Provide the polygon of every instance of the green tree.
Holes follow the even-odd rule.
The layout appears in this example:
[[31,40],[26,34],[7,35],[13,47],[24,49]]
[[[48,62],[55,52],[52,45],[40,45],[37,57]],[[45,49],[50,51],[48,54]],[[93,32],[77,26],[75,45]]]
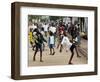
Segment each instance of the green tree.
[[41,16],[35,15],[29,15],[28,17],[28,21],[31,21],[32,23],[32,19],[37,19],[37,20],[41,19]]
[[50,20],[57,21],[55,20],[61,19],[64,17],[58,16],[49,16]]

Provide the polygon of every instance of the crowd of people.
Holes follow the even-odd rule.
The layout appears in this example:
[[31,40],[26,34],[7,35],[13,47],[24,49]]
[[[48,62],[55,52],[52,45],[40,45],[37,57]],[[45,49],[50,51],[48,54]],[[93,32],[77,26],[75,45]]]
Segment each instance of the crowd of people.
[[[68,24],[65,24],[65,23],[61,21],[57,22],[52,21],[48,23],[47,22],[31,23],[29,26],[29,41],[31,45],[31,47],[33,51],[33,61],[37,60],[36,59],[36,56],[37,52],[40,52],[40,62],[43,62],[42,57],[42,52],[45,51],[45,45],[47,42],[50,51],[49,55],[55,55],[56,51],[55,53],[55,48],[59,49],[60,54],[61,53],[63,49],[63,45],[66,44],[66,50],[70,50],[71,54],[71,56],[69,60],[68,64],[72,64],[72,60],[74,55],[74,48],[77,54],[77,57],[81,57],[80,56],[78,53],[77,47],[79,46],[81,42],[80,39],[81,41],[80,34],[80,30],[79,25],[78,23],[74,24],[73,25],[70,21]],[[68,36],[69,34],[71,37],[70,39]]]

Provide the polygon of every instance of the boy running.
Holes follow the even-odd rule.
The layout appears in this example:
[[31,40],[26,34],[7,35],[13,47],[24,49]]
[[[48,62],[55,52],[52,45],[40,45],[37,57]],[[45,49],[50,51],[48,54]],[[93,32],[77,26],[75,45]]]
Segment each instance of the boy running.
[[35,61],[35,58],[39,48],[40,50],[40,62],[43,62],[42,57],[42,46],[43,42],[47,42],[43,37],[43,35],[37,30],[36,29],[37,34],[36,35],[37,37],[35,41],[36,50],[35,50],[33,58],[33,61]]
[[75,43],[76,42],[72,43],[70,42],[68,38],[66,33],[65,33],[61,43],[60,52],[62,52],[62,47],[65,42],[66,44],[70,50],[71,52],[71,56],[69,61],[68,64],[72,64],[72,62],[71,62],[73,58],[74,54],[74,48],[76,50],[77,56],[78,57],[80,57],[77,50]]

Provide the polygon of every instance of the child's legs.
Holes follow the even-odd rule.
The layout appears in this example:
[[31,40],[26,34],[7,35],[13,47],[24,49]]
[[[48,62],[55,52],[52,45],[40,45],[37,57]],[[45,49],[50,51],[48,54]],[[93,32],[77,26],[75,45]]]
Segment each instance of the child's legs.
[[76,46],[75,49],[75,50],[77,54],[77,57],[80,57]]
[[53,56],[55,54],[54,45],[55,44],[51,44],[51,52]]
[[40,50],[40,62],[42,62],[42,45],[39,46]]
[[33,47],[33,43],[34,42],[30,41],[31,46]]
[[34,51],[35,46],[36,47],[35,43],[32,48]]
[[53,54],[55,52],[54,48],[55,46],[53,43],[52,46]]
[[52,55],[56,54],[55,53],[54,47],[53,49],[52,47],[53,52]]
[[69,64],[73,64],[71,62],[74,55],[74,52],[71,51],[72,54],[69,61]]
[[58,37],[59,40],[58,41],[57,47],[58,49],[61,44],[61,39]]
[[43,51],[45,48],[45,44],[43,42]]
[[52,48],[53,52],[55,52],[54,48]]
[[59,48],[60,44],[61,43],[58,43],[57,48]]
[[60,47],[60,52],[62,52],[63,47],[62,43]]
[[49,45],[50,51],[50,55],[52,55],[52,44]]
[[52,53],[52,48],[50,48],[50,56]]
[[38,45],[36,45],[36,49],[34,53],[33,59],[35,62],[35,57],[38,51]]
[[75,45],[72,45],[70,49],[71,53],[71,58],[70,56],[69,64],[71,64],[72,58],[73,60],[74,52]]

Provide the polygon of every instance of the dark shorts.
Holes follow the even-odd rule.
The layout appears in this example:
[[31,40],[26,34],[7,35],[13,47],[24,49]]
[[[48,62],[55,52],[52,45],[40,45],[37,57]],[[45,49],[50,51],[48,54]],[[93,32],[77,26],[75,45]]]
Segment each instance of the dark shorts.
[[42,50],[42,45],[38,44],[35,45],[36,47],[37,52],[39,48],[41,52]]
[[77,45],[73,44],[72,45],[70,48],[71,52],[73,52],[73,51],[76,46]]
[[50,44],[49,47],[50,48],[54,48],[54,44]]

